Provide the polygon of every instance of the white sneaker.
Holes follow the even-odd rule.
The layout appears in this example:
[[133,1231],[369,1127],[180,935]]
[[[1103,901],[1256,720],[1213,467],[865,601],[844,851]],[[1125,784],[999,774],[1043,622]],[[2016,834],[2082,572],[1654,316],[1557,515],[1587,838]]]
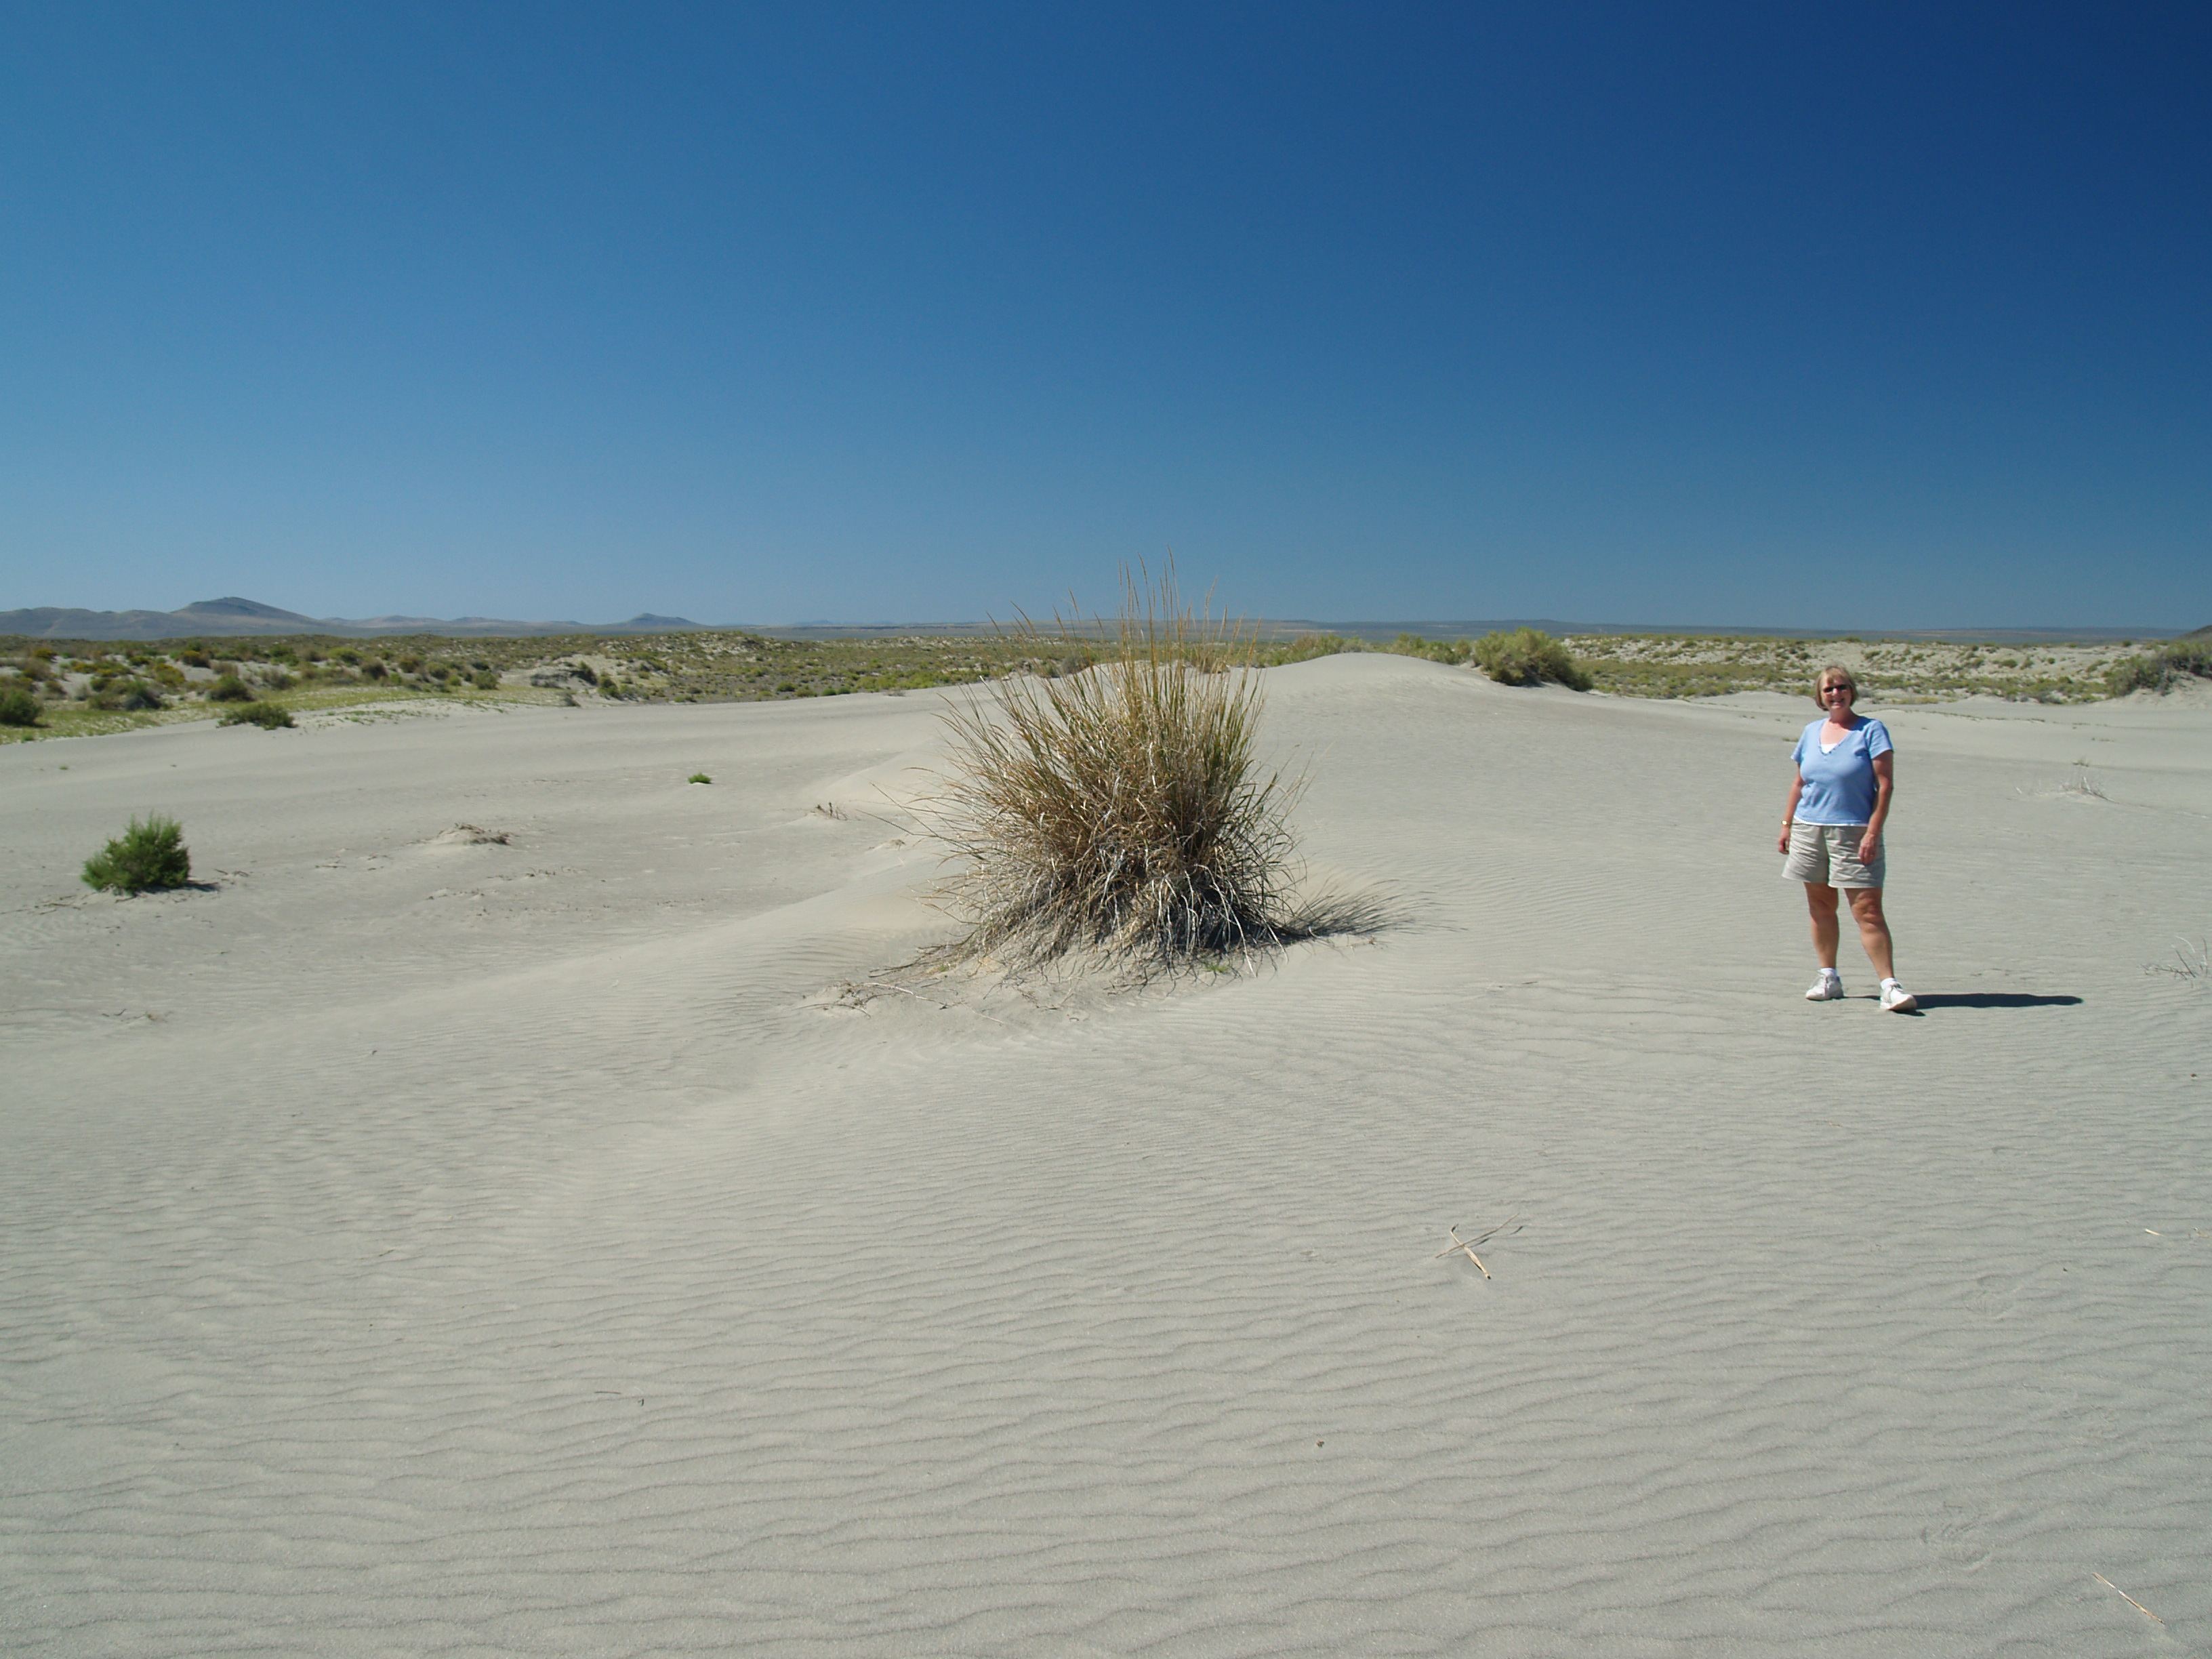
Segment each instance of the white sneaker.
[[1881,1006],[1887,1012],[1911,1012],[1917,1010],[1917,999],[1898,981],[1893,979],[1883,982],[1881,996]]
[[1805,1000],[1815,1001],[1842,999],[1845,994],[1839,975],[1834,969],[1824,969],[1814,986],[1805,993]]

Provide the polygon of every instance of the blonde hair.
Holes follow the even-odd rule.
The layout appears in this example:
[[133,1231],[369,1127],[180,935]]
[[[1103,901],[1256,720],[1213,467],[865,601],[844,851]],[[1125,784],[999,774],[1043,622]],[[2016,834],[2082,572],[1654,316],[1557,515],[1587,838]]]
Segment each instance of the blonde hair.
[[1824,691],[1830,684],[1839,683],[1850,688],[1855,702],[1860,689],[1855,677],[1850,669],[1839,664],[1831,663],[1822,667],[1813,684],[1812,696],[1817,705],[1825,708]]

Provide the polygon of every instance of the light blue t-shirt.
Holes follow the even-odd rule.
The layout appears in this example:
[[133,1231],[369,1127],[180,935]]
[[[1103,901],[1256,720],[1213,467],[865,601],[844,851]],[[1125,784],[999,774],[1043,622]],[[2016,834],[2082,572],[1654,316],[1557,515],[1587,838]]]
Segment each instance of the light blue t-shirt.
[[1820,825],[1862,825],[1870,822],[1878,794],[1873,757],[1893,750],[1892,739],[1881,720],[1863,718],[1832,750],[1823,753],[1820,738],[1826,715],[1808,725],[1792,752],[1803,786],[1795,813],[1796,821]]

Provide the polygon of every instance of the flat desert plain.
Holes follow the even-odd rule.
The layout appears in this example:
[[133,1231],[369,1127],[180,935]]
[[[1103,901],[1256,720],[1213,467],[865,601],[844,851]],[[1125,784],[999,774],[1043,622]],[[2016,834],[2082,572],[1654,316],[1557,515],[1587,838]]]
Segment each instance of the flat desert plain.
[[[1413,659],[1359,654],[1269,672],[1267,740],[1312,780],[1295,820],[1316,879],[1390,899],[1384,931],[1145,988],[889,974],[951,927],[923,898],[936,866],[912,811],[948,693],[699,707],[545,708],[265,732],[192,726],[0,750],[5,1105],[0,1108],[0,1643],[12,1655],[2054,1655],[2212,1652],[2212,985],[2146,968],[2212,932],[2212,708],[2177,703],[1878,708],[1899,745],[1888,903],[1920,1016],[1883,1014],[1852,939],[1843,1002],[1814,1006],[1802,899],[1771,848],[1804,701],[1760,693],[1692,706],[1515,690]],[[77,885],[81,860],[145,810],[181,819],[203,887],[124,901]]]

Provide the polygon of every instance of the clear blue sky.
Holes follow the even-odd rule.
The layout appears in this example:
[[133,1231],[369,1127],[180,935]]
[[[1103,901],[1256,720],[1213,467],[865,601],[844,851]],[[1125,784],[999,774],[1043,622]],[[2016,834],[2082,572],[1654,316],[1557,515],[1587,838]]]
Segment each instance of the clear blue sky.
[[2212,16],[2206,4],[959,6],[16,2],[0,82],[0,605],[168,606],[232,592],[307,612],[614,619],[646,608],[714,621],[947,619],[1109,599],[1118,562],[1176,551],[1186,578],[1240,611],[1337,618],[1507,617],[1849,626],[2196,625],[2212,621]]

